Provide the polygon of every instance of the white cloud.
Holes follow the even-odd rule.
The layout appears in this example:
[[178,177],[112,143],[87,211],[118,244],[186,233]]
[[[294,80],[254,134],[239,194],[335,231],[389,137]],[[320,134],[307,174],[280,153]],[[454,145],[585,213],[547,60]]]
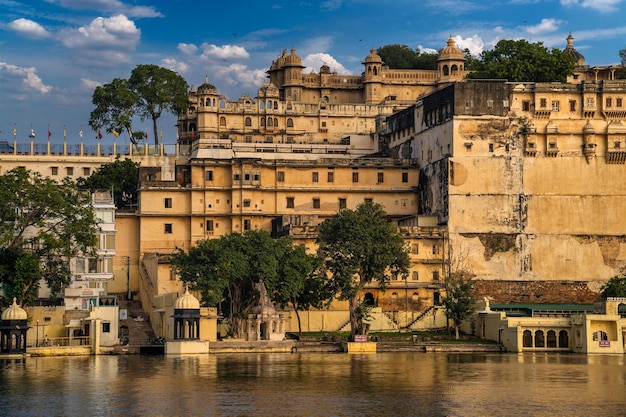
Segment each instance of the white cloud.
[[561,5],[569,7],[576,6],[580,5],[581,7],[594,9],[600,12],[604,12],[606,13],[616,11],[618,10],[618,7],[623,0],[560,0]]
[[68,9],[81,10],[93,10],[110,14],[123,14],[130,17],[143,18],[164,17],[161,13],[152,6],[140,6],[128,5],[118,0],[45,0],[49,2],[57,4]]
[[438,50],[431,48],[423,47],[422,45],[418,45],[417,49],[420,53],[427,54],[437,54],[438,52]]
[[207,59],[212,58],[218,58],[223,60],[234,59],[245,59],[249,58],[249,54],[244,47],[239,46],[235,45],[229,45],[217,46],[212,44],[204,43],[201,46],[202,51],[201,58]]
[[181,74],[184,74],[189,68],[189,67],[185,62],[177,61],[176,59],[170,58],[165,58],[161,59],[161,66],[169,69]]
[[28,19],[20,18],[13,21],[8,24],[9,28],[22,35],[27,37],[34,38],[45,38],[49,36],[49,32],[45,29],[38,23]]
[[193,44],[179,43],[177,47],[177,49],[181,52],[186,55],[192,55],[196,53],[198,49],[198,47],[197,46]]
[[65,31],[61,39],[62,43],[69,48],[94,47],[114,47],[128,50],[133,49],[139,43],[141,32],[132,21],[123,15],[118,15],[108,18],[99,17],[95,19],[87,26],[83,26],[76,30]]
[[254,88],[254,91],[267,80],[266,69],[248,69],[247,65],[234,63],[227,66],[216,66],[211,73],[213,78],[220,80],[230,86],[237,86],[238,89],[245,88]]
[[302,71],[305,73],[310,73],[312,69],[319,73],[320,67],[324,64],[328,65],[331,71],[337,71],[338,74],[342,74],[346,75],[351,73],[331,55],[327,53],[314,53],[306,56],[303,60],[303,64],[307,67]]
[[95,90],[95,88],[101,85],[102,85],[102,83],[97,81],[84,78],[81,78],[81,88],[84,90],[91,91]]
[[327,1],[322,1],[320,4],[320,8],[323,10],[333,11],[338,9],[342,6],[343,0],[325,0]]
[[22,79],[22,83],[32,89],[44,94],[48,93],[52,88],[52,86],[45,85],[36,73],[36,68],[32,67],[20,67],[2,62],[0,62],[0,73],[6,71],[10,76],[14,76]]
[[455,36],[454,39],[456,43],[456,46],[462,50],[468,49],[472,56],[477,56],[481,54],[484,49],[484,43],[482,39],[479,35],[476,34],[469,38],[463,38],[460,36]]
[[532,35],[538,35],[551,32],[558,30],[559,26],[562,22],[562,21],[553,18],[545,19],[544,17],[538,25],[525,27],[527,32]]

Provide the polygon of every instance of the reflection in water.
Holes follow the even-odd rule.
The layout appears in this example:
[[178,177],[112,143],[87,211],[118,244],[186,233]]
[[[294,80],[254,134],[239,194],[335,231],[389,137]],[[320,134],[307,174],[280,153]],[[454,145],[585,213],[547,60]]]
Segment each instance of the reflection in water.
[[371,355],[319,354],[273,354],[207,355],[172,357],[118,356],[36,358],[0,361],[0,416],[109,416],[116,415],[139,416],[502,416],[510,415],[545,416],[563,415],[572,416],[608,415],[624,415],[626,379],[623,356],[601,356],[526,354],[457,354],[386,353]]

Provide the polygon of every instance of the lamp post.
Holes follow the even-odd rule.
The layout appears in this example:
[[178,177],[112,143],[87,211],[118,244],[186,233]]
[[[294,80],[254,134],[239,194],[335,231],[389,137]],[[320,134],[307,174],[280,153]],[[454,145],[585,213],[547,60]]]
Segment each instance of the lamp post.
[[39,343],[38,341],[39,337],[39,320],[36,320],[36,347],[38,347]]

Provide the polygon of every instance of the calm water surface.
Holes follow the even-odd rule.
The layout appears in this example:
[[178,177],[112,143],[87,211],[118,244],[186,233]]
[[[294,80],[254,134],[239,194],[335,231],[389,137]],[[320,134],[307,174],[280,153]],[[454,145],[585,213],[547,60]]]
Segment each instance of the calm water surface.
[[387,416],[626,416],[626,373],[623,356],[536,355],[498,354],[379,353],[372,355],[322,354],[261,354],[184,356],[180,357],[120,356],[32,358],[0,361],[0,416]]

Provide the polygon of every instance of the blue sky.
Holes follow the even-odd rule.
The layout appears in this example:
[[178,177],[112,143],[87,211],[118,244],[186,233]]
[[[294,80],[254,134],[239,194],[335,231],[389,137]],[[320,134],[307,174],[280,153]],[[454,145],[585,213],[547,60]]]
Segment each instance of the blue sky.
[[[564,49],[568,33],[573,32],[575,46],[592,66],[619,63],[618,51],[626,46],[626,0],[502,0],[480,1],[450,0],[332,0],[320,1],[273,0],[205,1],[194,2],[179,0],[0,0],[0,140],[13,140],[13,125],[17,130],[17,141],[26,142],[32,125],[39,141],[46,141],[49,124],[54,143],[63,142],[63,126],[67,126],[67,143],[78,143],[80,126],[84,131],[85,142],[96,141],[87,124],[92,106],[91,97],[95,87],[117,77],[128,78],[132,69],[138,64],[157,64],[177,71],[192,85],[199,85],[208,77],[221,93],[234,100],[244,93],[255,97],[258,88],[266,79],[265,71],[282,50],[294,47],[307,66],[316,70],[324,63],[340,73],[360,74],[362,61],[371,48],[397,43],[428,50],[438,50],[452,34],[461,48],[467,47],[476,55],[503,39],[525,39]],[[175,143],[174,116],[159,118],[159,128],[163,130],[165,143]],[[135,130],[150,128],[151,123],[136,121]],[[119,137],[117,143],[127,143],[127,138]]]

